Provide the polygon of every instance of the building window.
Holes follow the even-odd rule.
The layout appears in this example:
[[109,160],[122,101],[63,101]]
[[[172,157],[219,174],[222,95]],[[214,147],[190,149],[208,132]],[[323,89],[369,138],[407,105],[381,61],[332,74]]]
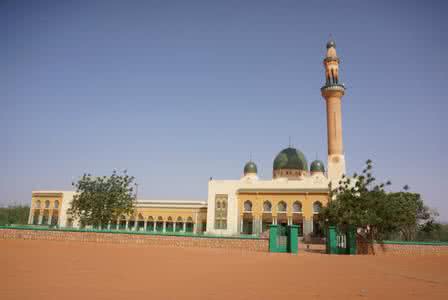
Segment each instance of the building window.
[[284,201],[280,201],[282,202],[279,202],[277,206],[277,210],[278,212],[282,212],[282,213],[286,212],[287,208],[287,206],[285,202]]
[[215,198],[215,229],[227,229],[227,207],[228,195],[216,195]]
[[59,201],[57,200],[55,200],[54,205],[55,210],[56,209],[59,208]]
[[263,204],[263,211],[266,212],[272,212],[272,205],[269,201],[265,201]]
[[45,202],[45,208],[49,208],[50,206],[50,202],[51,201],[47,200]]
[[248,213],[252,212],[252,202],[249,200],[248,200],[244,202],[244,212],[247,212],[245,213],[250,212]]
[[295,203],[294,201],[293,208],[293,212],[296,213],[301,213],[302,211],[302,206],[301,202],[297,201]]
[[38,210],[41,206],[41,201],[39,200],[38,199],[35,203],[35,208],[38,208]]
[[322,203],[318,201],[317,201],[313,203],[313,213],[319,213],[322,207]]

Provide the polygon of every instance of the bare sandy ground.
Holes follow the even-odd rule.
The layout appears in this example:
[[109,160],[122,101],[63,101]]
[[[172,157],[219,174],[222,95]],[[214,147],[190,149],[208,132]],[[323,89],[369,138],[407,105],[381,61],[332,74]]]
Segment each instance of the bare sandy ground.
[[319,254],[303,253],[296,255],[245,252],[215,249],[188,248],[184,249],[129,245],[103,244],[47,241],[0,240],[0,299],[78,299],[285,299],[448,299],[448,255],[440,256],[331,256]]

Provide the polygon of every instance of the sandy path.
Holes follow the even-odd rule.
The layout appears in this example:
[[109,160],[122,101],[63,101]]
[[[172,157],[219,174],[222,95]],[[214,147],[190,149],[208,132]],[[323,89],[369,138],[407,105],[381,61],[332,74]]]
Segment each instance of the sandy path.
[[9,240],[0,240],[0,261],[2,268],[0,275],[0,299],[135,299],[315,299],[448,299],[448,256],[394,256],[333,256],[304,253],[298,255],[259,253],[212,249],[189,248],[185,249],[111,244],[81,244],[72,242]]

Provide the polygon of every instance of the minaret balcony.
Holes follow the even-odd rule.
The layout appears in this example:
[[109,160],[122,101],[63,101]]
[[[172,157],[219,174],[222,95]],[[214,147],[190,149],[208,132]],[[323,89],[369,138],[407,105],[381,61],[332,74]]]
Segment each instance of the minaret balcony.
[[340,83],[336,84],[327,84],[322,87],[321,90],[322,94],[323,92],[338,91],[344,93],[345,91],[345,86],[343,84],[339,84]]

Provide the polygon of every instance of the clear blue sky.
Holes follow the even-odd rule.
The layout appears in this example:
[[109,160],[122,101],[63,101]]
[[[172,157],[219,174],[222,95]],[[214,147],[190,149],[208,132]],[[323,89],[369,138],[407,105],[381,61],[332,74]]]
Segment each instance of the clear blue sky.
[[32,190],[71,189],[71,182],[86,171],[96,175],[107,175],[114,169],[126,169],[139,180],[139,197],[169,199],[206,199],[208,177],[227,179],[239,178],[251,151],[262,178],[270,178],[274,156],[287,145],[290,135],[294,146],[302,150],[311,162],[316,156],[326,162],[326,144],[325,105],[319,91],[325,79],[322,62],[328,37],[332,32],[342,62],[340,75],[347,88],[343,103],[343,122],[346,159],[349,174],[361,170],[366,159],[373,159],[378,179],[391,179],[397,191],[405,184],[422,194],[427,204],[439,210],[443,220],[448,220],[448,200],[445,195],[447,160],[447,81],[448,77],[446,1],[355,1],[5,1],[0,4],[0,32],[3,42],[0,48],[0,180],[1,204],[29,203]]

